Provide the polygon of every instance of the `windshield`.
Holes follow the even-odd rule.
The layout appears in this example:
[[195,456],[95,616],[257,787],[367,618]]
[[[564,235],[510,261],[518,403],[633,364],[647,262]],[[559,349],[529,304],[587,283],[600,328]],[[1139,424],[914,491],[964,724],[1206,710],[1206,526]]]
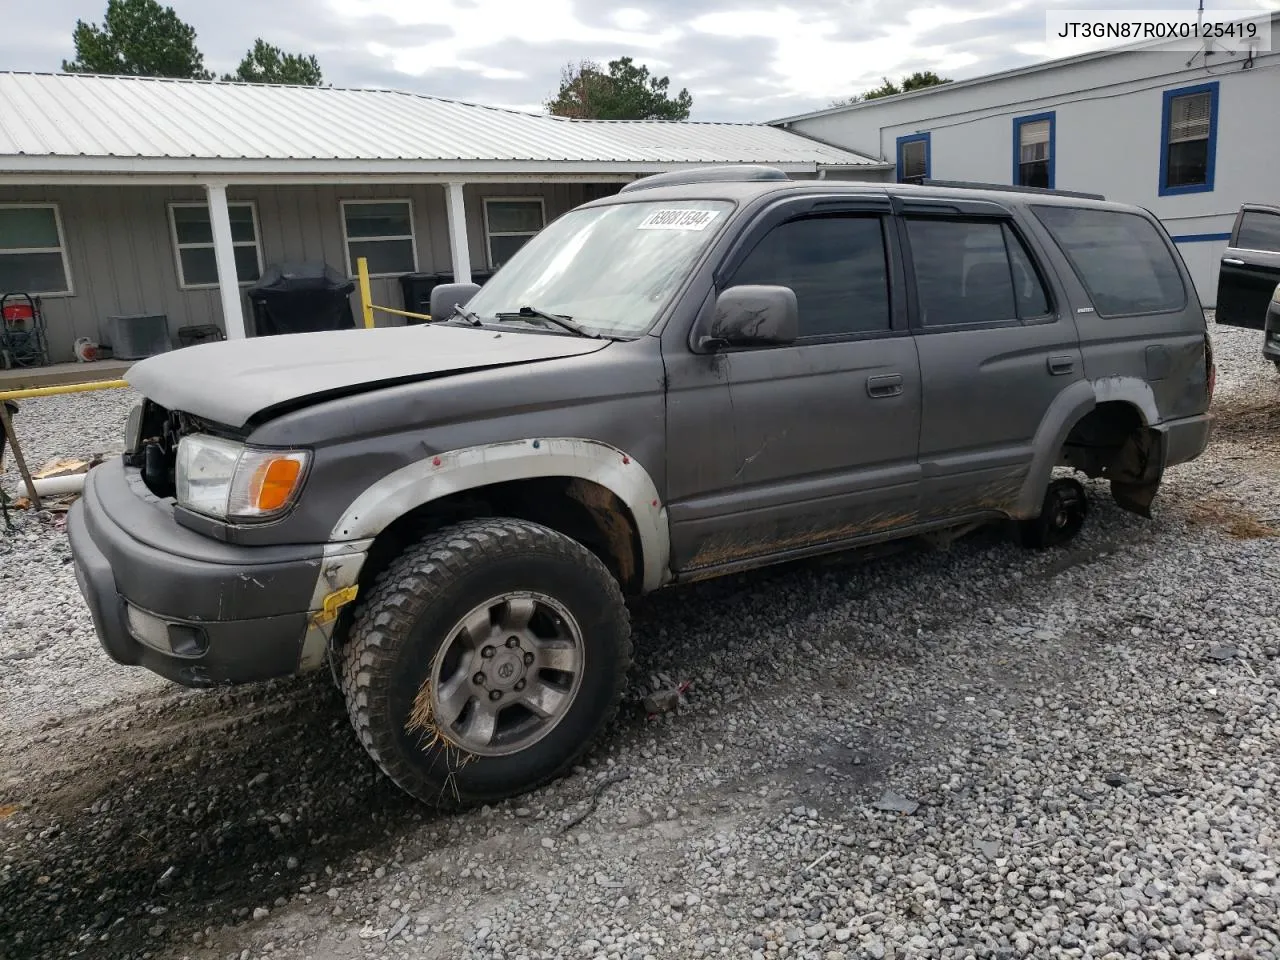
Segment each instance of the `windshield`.
[[530,240],[465,305],[486,322],[502,314],[514,314],[523,307],[567,317],[589,333],[618,337],[636,337],[645,333],[728,218],[731,202],[702,200],[623,203],[575,210],[559,218]]

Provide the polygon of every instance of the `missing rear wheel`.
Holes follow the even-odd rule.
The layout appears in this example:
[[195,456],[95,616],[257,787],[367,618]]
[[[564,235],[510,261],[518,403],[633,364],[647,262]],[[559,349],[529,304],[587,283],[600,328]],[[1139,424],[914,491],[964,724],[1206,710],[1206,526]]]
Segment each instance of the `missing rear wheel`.
[[1087,497],[1083,486],[1073,478],[1060,478],[1052,481],[1048,486],[1039,516],[1021,522],[1019,526],[1020,539],[1023,545],[1030,548],[1041,549],[1062,545],[1073,539],[1082,529],[1088,513]]

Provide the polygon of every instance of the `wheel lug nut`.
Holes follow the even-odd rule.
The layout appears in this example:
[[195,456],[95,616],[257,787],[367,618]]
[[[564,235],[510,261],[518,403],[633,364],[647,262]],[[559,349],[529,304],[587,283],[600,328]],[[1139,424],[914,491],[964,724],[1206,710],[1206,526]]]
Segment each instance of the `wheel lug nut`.
[[534,654],[530,652],[526,652],[523,659],[526,665],[532,665],[535,659]]
[[494,701],[499,700],[502,696],[502,692],[498,690],[492,690],[489,695],[490,699]]
[[507,648],[514,648],[519,645],[519,641],[517,637],[512,636],[507,639],[506,644]]
[[487,658],[491,658],[495,655],[495,651],[494,647],[490,646],[486,646],[482,648],[481,653],[482,657]]
[[514,686],[515,691],[520,691],[524,689],[526,685],[526,681],[521,678]]
[[473,677],[474,684],[479,685],[484,685],[486,678],[484,672],[477,672]]

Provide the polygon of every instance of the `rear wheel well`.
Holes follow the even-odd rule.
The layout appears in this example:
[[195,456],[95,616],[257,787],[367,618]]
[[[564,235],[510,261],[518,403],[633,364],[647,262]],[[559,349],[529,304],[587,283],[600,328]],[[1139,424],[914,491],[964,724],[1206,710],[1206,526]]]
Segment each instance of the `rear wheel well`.
[[1063,444],[1058,463],[1076,469],[1091,478],[1101,477],[1111,481],[1113,496],[1120,505],[1147,516],[1163,472],[1162,435],[1147,425],[1138,407],[1123,401],[1108,401],[1099,404],[1073,427]]
[[642,556],[636,523],[629,509],[612,491],[591,481],[569,477],[547,477],[504,482],[467,490],[425,503],[396,519],[376,536],[360,574],[359,587],[363,593],[408,545],[436,530],[466,520],[493,517],[508,517],[545,525],[581,543],[604,563],[626,594],[639,594],[643,581]]
[[1108,401],[1098,405],[1075,424],[1065,440],[1060,457],[1060,465],[1073,467],[1091,477],[1104,476],[1129,437],[1144,428],[1143,418],[1136,407],[1123,401]]

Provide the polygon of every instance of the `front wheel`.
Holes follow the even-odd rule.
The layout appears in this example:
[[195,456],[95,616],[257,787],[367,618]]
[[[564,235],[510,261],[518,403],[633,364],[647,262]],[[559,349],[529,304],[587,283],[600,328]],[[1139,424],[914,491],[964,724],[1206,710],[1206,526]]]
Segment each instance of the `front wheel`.
[[558,776],[584,752],[608,722],[620,701],[631,651],[628,616],[619,586],[602,562],[579,543],[549,528],[511,518],[467,521],[429,535],[397,558],[358,607],[350,639],[343,650],[341,680],[350,719],[363,746],[386,774],[408,793],[435,806],[455,807],[498,800],[526,792]]
[[1072,540],[1082,529],[1088,512],[1087,497],[1083,486],[1073,478],[1061,478],[1051,481],[1047,489],[1039,516],[1019,523],[1020,540],[1024,546],[1037,549],[1059,546]]

